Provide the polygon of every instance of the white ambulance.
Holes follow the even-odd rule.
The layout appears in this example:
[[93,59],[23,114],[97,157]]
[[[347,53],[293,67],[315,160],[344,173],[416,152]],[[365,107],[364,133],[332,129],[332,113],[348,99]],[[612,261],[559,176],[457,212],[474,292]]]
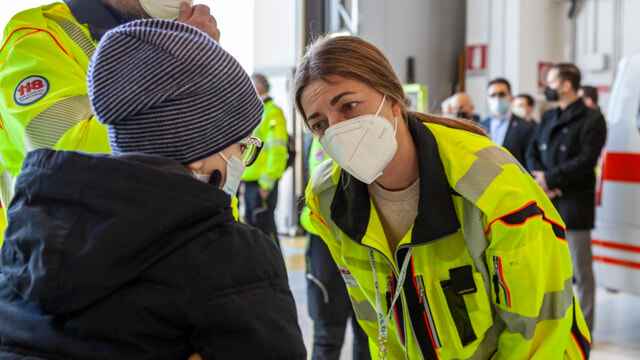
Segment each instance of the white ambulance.
[[640,54],[635,54],[622,60],[612,90],[606,118],[608,125],[608,135],[600,172],[597,195],[596,227],[592,233],[593,259],[597,286],[609,289],[632,293],[640,295]]

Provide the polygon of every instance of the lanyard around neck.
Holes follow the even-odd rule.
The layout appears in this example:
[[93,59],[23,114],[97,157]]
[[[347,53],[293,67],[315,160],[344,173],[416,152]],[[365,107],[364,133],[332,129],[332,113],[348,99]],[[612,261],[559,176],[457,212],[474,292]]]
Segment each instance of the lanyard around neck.
[[403,262],[398,278],[398,282],[395,289],[395,294],[392,300],[388,306],[388,310],[386,314],[383,311],[379,286],[379,284],[373,250],[369,249],[370,262],[372,270],[376,297],[376,308],[378,320],[379,332],[379,350],[378,355],[380,359],[385,359],[387,351],[385,344],[387,340],[388,328],[388,324],[395,304],[398,299],[405,281],[407,269],[412,255],[413,248],[410,248]]

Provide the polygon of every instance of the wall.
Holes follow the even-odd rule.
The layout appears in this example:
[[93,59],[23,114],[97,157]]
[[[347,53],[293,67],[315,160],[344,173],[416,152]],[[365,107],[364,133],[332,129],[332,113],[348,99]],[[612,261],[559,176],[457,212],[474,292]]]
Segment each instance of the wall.
[[494,78],[503,77],[510,81],[513,94],[530,93],[540,105],[544,105],[544,98],[538,86],[538,63],[542,61],[547,62],[559,62],[565,58],[565,42],[569,35],[566,29],[566,17],[567,5],[559,1],[545,0],[467,0],[467,22],[466,39],[467,45],[487,45],[487,66],[485,71],[468,72],[466,78],[466,91],[471,95],[477,112],[483,118],[487,116],[486,93],[487,83]]
[[637,18],[640,13],[640,1],[634,0],[585,0],[576,17],[576,37],[575,42],[571,44],[576,54],[575,61],[583,73],[583,84],[593,85],[599,88],[600,99],[599,103],[603,111],[606,112],[610,93],[610,87],[613,83],[616,74],[619,61],[624,57],[640,51],[640,43],[637,35],[640,31],[640,23]]
[[367,0],[365,4],[361,2],[359,36],[372,43],[382,50],[389,59],[401,82],[406,82],[407,74],[407,57],[414,57],[415,81],[427,85],[429,89],[429,104],[432,111],[440,111],[439,105],[442,100],[452,94],[454,86],[457,81],[458,53],[464,50],[465,20],[465,0],[399,0],[395,1],[381,0]]

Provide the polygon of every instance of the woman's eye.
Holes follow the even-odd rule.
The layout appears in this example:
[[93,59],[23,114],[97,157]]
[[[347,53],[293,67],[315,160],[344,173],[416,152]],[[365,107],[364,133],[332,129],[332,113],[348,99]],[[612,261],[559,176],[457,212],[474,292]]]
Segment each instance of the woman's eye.
[[349,102],[351,103],[347,103],[343,106],[346,111],[348,111],[352,110],[356,107],[357,103],[355,102]]
[[324,125],[323,124],[321,121],[320,121],[313,123],[311,126],[311,130],[314,132],[318,132],[322,130]]

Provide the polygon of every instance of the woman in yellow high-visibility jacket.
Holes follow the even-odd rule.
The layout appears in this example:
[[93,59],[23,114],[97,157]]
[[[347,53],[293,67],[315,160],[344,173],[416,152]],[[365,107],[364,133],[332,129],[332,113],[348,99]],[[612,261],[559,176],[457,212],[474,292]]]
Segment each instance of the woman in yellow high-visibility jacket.
[[333,162],[325,162],[316,171],[306,193],[312,223],[327,245],[342,274],[359,323],[372,340],[372,354],[393,359],[587,359],[589,354],[590,338],[582,313],[573,295],[571,263],[562,220],[548,198],[522,166],[502,148],[491,142],[481,130],[471,123],[407,111],[402,87],[386,57],[370,43],[355,37],[322,38],[310,46],[295,75],[295,100],[298,110]]

